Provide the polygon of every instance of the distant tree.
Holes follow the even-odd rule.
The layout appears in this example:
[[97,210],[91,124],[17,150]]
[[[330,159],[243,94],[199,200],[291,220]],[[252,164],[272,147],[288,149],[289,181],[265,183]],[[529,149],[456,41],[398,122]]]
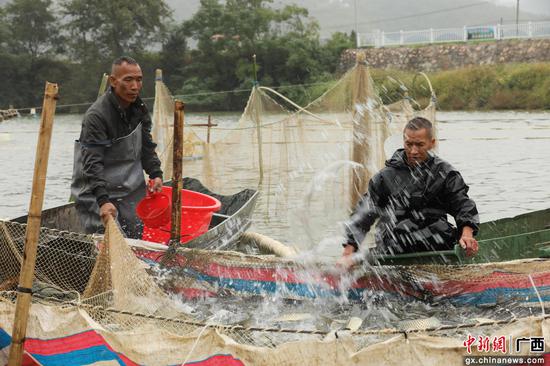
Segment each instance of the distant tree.
[[65,62],[60,60],[56,55],[63,51],[60,47],[59,22],[56,16],[52,0],[11,0],[0,10],[0,66],[0,78],[4,81],[0,85],[0,100],[5,104],[12,104],[19,107],[38,106],[43,95],[44,81],[49,81],[63,83],[68,79],[70,72]]
[[5,12],[4,8],[0,6],[0,52],[4,50],[6,46],[6,43],[8,39],[8,34],[9,30],[6,24],[6,19]]
[[187,39],[184,28],[180,26],[170,29],[166,38],[164,41],[159,55],[160,63],[159,67],[163,70],[164,80],[168,87],[172,89],[181,86],[183,80],[182,78],[183,70],[188,54]]
[[5,29],[0,30],[1,33],[7,33],[7,38],[5,41],[10,52],[17,54],[24,54],[30,57],[32,61],[45,54],[49,53],[57,44],[58,25],[57,20],[51,9],[52,4],[52,0],[13,0],[5,6]]
[[353,31],[349,36],[345,33],[341,32],[336,32],[331,35],[331,37],[322,47],[322,57],[321,62],[323,63],[324,69],[328,72],[333,73],[338,70],[341,55],[344,50],[355,47],[355,34]]
[[67,23],[67,28],[70,35],[73,56],[76,60],[97,59],[110,59],[123,54],[139,54],[156,43],[161,42],[165,29],[165,24],[169,17],[169,9],[164,0],[143,0],[137,1],[115,0],[62,0],[60,1]]
[[[237,89],[252,86],[253,73],[252,68],[252,55],[256,53],[260,80],[277,85],[307,81],[319,71],[319,61],[317,56],[319,49],[318,24],[309,18],[307,10],[298,6],[272,7],[273,0],[227,0],[223,3],[219,0],[201,0],[200,8],[194,16],[183,24],[185,34],[196,41],[197,47],[189,52],[189,61],[184,70],[185,74],[194,79],[190,85],[184,85],[181,90],[189,93],[196,89],[203,92],[209,90],[216,91]],[[237,98],[224,104],[240,107],[246,94],[230,94],[228,98]]]

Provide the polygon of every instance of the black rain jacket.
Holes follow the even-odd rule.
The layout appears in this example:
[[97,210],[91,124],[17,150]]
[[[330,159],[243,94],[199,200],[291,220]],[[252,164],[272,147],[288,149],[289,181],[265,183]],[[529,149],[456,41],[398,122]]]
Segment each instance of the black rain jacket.
[[[477,234],[479,223],[478,212],[475,203],[466,195],[469,189],[459,172],[444,160],[436,156],[431,156],[418,167],[410,167],[407,163],[404,149],[400,149],[384,164],[387,165],[370,180],[367,193],[358,205],[350,220],[346,225],[347,243],[357,248],[364,238],[377,218],[379,218],[376,235],[377,251],[384,253],[400,253],[450,249],[454,246],[464,226],[470,226]],[[447,214],[454,216],[458,229],[447,221]]]
[[104,151],[114,140],[129,135],[141,122],[142,134],[142,154],[141,161],[143,168],[150,178],[162,177],[161,163],[155,151],[156,145],[153,141],[151,133],[152,122],[147,108],[140,98],[139,98],[126,109],[121,107],[112,87],[107,92],[99,98],[87,111],[83,120],[80,141],[83,146],[83,172],[97,201],[99,206],[108,201],[109,197],[103,172],[104,156]]

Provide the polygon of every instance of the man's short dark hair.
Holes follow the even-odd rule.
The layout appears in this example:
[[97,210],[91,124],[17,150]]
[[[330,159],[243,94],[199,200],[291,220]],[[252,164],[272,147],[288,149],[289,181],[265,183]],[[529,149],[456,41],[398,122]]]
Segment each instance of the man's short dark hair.
[[408,129],[411,130],[418,131],[416,130],[426,129],[428,133],[428,135],[431,139],[433,136],[433,130],[432,132],[433,127],[432,123],[427,119],[422,117],[416,117],[407,122],[407,123],[404,128],[404,131]]
[[119,66],[125,63],[132,65],[138,65],[137,61],[131,57],[127,56],[121,56],[114,60],[112,64],[112,68],[111,73],[114,74],[115,68],[117,66]]

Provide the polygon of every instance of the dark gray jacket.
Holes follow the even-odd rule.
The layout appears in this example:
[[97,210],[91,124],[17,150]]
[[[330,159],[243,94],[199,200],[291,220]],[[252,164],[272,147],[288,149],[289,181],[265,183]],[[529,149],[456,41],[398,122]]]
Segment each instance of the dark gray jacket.
[[120,105],[111,87],[104,95],[99,98],[87,111],[83,120],[80,141],[83,147],[82,156],[83,172],[96,199],[99,206],[108,201],[109,197],[103,172],[104,162],[104,151],[114,140],[129,135],[141,122],[142,134],[142,145],[141,160],[143,168],[150,178],[162,177],[161,163],[155,151],[156,145],[152,140],[151,132],[152,124],[148,109],[139,98],[125,110]]
[[[431,156],[419,166],[412,168],[407,163],[404,149],[398,149],[386,163],[384,168],[371,179],[367,193],[360,202],[347,225],[347,243],[357,248],[378,217],[376,237],[377,246],[381,252],[392,253],[449,249],[454,245],[464,226],[470,226],[477,233],[479,222],[478,212],[475,203],[467,196],[468,188],[459,172],[444,160],[436,156]],[[454,217],[458,230],[447,221],[447,213]]]

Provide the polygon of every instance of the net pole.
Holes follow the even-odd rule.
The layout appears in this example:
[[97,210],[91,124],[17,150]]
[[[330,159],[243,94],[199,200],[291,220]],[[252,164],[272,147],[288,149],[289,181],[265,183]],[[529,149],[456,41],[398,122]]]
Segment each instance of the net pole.
[[107,73],[103,73],[100,85],[98,92],[98,98],[105,93],[105,92],[107,88],[109,76]]
[[168,253],[175,253],[177,247],[180,242],[181,236],[181,201],[183,185],[182,176],[183,152],[184,126],[184,103],[177,99],[174,104],[174,113],[173,158],[172,185],[172,198],[171,229],[170,250],[164,258],[166,260],[170,260],[171,255]]
[[211,116],[209,113],[208,117],[207,132],[207,144],[211,143],[210,142],[211,131],[211,127],[213,126],[211,122]]
[[262,185],[264,172],[263,171],[263,162],[262,139],[260,117],[260,112],[259,110],[261,101],[258,97],[259,89],[258,90],[257,67],[257,58],[255,53],[253,56],[253,72],[254,80],[253,95],[252,104],[254,113],[253,116],[256,127],[258,150],[259,177],[258,187]]
[[160,103],[161,105],[160,94],[160,89],[163,78],[162,71],[161,69],[155,69],[155,98],[153,110],[153,119],[154,123],[155,123],[153,127],[152,132],[153,141],[158,142],[160,137],[160,133],[161,126],[158,125],[161,124],[161,111],[160,113],[161,108]]
[[368,112],[365,112],[365,104],[367,100],[367,94],[368,86],[366,66],[364,65],[366,61],[366,57],[364,53],[358,52],[356,58],[356,63],[353,80],[354,80],[352,100],[353,131],[352,138],[353,143],[352,150],[352,160],[360,164],[363,169],[354,169],[352,172],[352,179],[350,193],[350,200],[351,208],[355,207],[366,190],[367,184],[367,180],[363,171],[366,171],[367,156],[369,149],[367,137],[368,129]]
[[254,112],[253,116],[256,127],[258,150],[259,177],[258,185],[261,186],[263,182],[264,171],[263,166],[263,157],[262,140],[262,136],[260,116],[260,111],[261,101],[258,94],[259,92],[257,85],[255,84],[253,94],[253,108]]
[[57,98],[58,98],[58,84],[46,82],[35,162],[31,197],[26,231],[25,235],[24,256],[17,291],[17,296],[11,347],[8,362],[9,366],[21,365],[23,355],[25,338],[30,306],[32,298],[32,289],[37,253],[37,249],[40,232],[41,218],[51,138]]

